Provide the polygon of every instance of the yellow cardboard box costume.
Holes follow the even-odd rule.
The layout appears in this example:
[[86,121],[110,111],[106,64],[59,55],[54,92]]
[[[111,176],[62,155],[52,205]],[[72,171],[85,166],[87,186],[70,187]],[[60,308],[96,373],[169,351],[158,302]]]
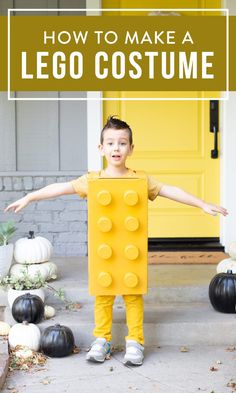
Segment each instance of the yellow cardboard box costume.
[[128,178],[101,178],[95,173],[88,174],[88,244],[89,266],[89,290],[91,295],[108,295],[143,294],[147,292],[147,206],[148,196],[147,177],[144,173],[136,172],[136,177]]

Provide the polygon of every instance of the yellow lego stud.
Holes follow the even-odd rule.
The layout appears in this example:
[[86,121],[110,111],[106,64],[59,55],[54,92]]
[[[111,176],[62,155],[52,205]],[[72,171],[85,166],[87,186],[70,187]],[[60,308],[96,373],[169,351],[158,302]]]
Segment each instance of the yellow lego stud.
[[110,204],[111,202],[112,197],[111,196],[110,192],[107,190],[100,190],[102,191],[98,192],[97,196],[97,200],[101,205],[106,206]]
[[131,244],[130,244],[126,246],[124,251],[126,258],[128,258],[130,260],[134,260],[138,258],[139,254],[139,249],[135,246]]
[[133,273],[129,272],[125,274],[124,279],[124,283],[127,287],[132,288],[136,287],[138,283],[139,280],[138,279],[137,275]]
[[136,191],[132,190],[127,190],[124,194],[123,198],[124,198],[125,203],[129,206],[135,206],[138,202],[138,195]]
[[112,278],[110,274],[106,272],[100,272],[100,274],[98,276],[98,283],[103,287],[108,287],[110,286],[112,282]]
[[103,216],[99,218],[97,222],[98,228],[101,230],[99,231],[105,232],[109,232],[112,228],[112,221],[107,217]]
[[104,244],[99,245],[98,249],[97,251],[99,256],[104,259],[109,259],[112,255],[112,251],[111,247],[107,244],[104,243]]
[[126,217],[125,222],[125,226],[127,230],[132,231],[136,231],[139,227],[139,220],[135,217],[131,216],[127,216],[129,217]]

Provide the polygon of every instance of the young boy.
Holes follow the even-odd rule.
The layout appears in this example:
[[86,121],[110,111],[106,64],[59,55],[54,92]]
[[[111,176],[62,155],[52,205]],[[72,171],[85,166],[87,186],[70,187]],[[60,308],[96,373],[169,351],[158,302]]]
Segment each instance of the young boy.
[[[132,154],[134,148],[131,129],[127,123],[114,117],[109,117],[101,133],[100,144],[99,146],[100,154],[106,158],[107,165],[105,169],[99,172],[99,177],[111,178],[130,177],[135,176],[135,171],[126,167],[126,158]],[[143,325],[143,299],[142,295],[122,295],[126,306],[126,314],[128,329],[128,335],[126,338],[126,352],[124,358],[124,364],[141,365],[143,361],[144,344]],[[110,348],[112,321],[112,309],[115,296],[96,296],[95,303],[95,326],[93,334],[97,338],[92,344],[90,350],[87,354],[86,359],[90,361],[102,362],[106,359],[110,352]],[[88,175],[86,174],[70,182],[52,184],[29,194],[8,206],[5,211],[13,210],[17,213],[31,202],[68,194],[78,193],[81,197],[86,197],[88,192]],[[224,217],[228,214],[226,209],[222,207],[207,203],[177,187],[172,186],[160,183],[155,179],[148,176],[148,196],[150,200],[153,200],[159,195],[182,203],[201,208],[204,212],[214,215],[221,213]]]

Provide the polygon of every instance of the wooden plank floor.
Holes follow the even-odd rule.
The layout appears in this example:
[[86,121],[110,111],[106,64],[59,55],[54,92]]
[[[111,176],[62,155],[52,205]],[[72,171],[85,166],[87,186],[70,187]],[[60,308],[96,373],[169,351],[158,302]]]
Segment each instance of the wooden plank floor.
[[203,252],[205,251],[179,251],[161,252],[148,252],[148,263],[151,264],[218,264],[222,260],[229,257],[229,255],[223,252],[216,251],[210,252],[212,251]]

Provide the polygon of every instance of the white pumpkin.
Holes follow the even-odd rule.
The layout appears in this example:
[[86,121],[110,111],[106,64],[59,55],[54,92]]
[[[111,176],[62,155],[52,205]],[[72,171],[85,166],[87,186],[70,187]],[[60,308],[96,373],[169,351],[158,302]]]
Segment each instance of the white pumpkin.
[[8,323],[1,321],[0,322],[0,336],[4,336],[9,334],[10,326]]
[[31,349],[23,348],[21,349],[20,349],[16,351],[15,352],[15,356],[20,358],[23,359],[27,359],[33,356],[33,351]]
[[18,345],[20,345],[28,348],[35,351],[38,351],[40,346],[40,342],[41,334],[39,329],[35,324],[29,323],[25,321],[26,322],[20,323],[18,323],[12,326],[9,332],[9,336],[8,337],[10,348],[14,348]]
[[232,242],[229,246],[228,252],[230,256],[232,259],[236,259],[236,242]]
[[56,264],[52,262],[42,262],[44,263],[34,264],[27,264],[27,266],[23,266],[20,262],[20,264],[15,264],[11,267],[10,271],[10,275],[13,277],[19,278],[24,276],[25,271],[30,278],[34,278],[38,273],[41,275],[44,280],[56,279],[57,277],[57,269],[58,271]]
[[226,273],[228,269],[229,270],[232,270],[233,273],[236,274],[236,260],[230,259],[232,258],[228,258],[223,260],[217,265],[217,273]]
[[16,262],[23,264],[27,264],[40,263],[45,262],[50,260],[52,254],[53,248],[51,242],[47,239],[43,237],[38,236],[34,238],[34,231],[29,231],[29,237],[22,238],[16,241],[14,249],[14,258]]
[[55,308],[51,306],[45,305],[44,308],[44,315],[45,319],[48,319],[54,317],[56,312],[55,313]]

